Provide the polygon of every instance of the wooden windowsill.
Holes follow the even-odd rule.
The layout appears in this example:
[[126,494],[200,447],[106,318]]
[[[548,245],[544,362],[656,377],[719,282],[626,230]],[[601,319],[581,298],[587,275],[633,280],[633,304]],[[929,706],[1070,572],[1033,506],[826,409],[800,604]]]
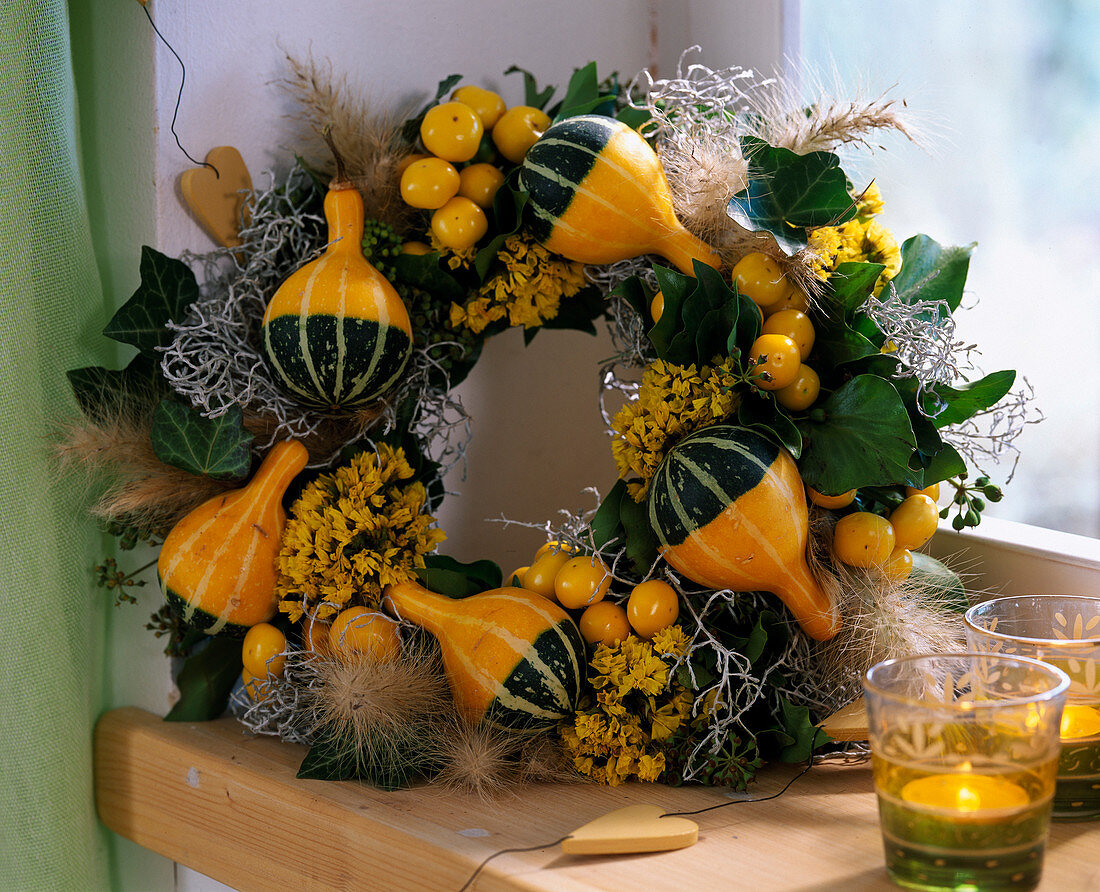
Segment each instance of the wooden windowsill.
[[[301,889],[458,890],[483,858],[499,849],[545,844],[611,809],[637,803],[657,804],[670,811],[684,811],[729,801],[724,790],[633,784],[614,789],[585,785],[535,785],[494,803],[425,787],[388,793],[359,784],[296,780],[295,774],[305,748],[249,735],[232,718],[204,723],[167,723],[141,709],[125,708],[104,714],[95,733],[96,806],[106,826],[130,840],[240,890]],[[567,856],[556,846],[494,858],[473,887],[477,890],[707,889],[814,890],[891,890],[884,867],[869,766],[818,765],[778,800],[738,805],[697,816],[699,843],[680,851],[634,856]],[[1064,892],[1100,888],[1100,823],[1053,824],[1041,890]],[[752,795],[774,791],[791,776],[792,767],[765,770]]]

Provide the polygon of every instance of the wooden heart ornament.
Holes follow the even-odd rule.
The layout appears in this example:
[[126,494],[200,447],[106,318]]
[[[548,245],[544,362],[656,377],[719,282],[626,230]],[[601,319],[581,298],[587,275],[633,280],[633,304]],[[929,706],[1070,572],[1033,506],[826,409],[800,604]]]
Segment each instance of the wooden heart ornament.
[[244,196],[242,190],[252,190],[251,178],[239,151],[231,146],[220,146],[210,150],[205,161],[218,171],[207,167],[191,168],[180,175],[179,184],[183,199],[203,227],[223,247],[235,247],[241,243],[239,232]]
[[664,809],[654,805],[634,805],[613,811],[583,825],[560,844],[565,854],[623,854],[665,851],[688,847],[698,840],[698,825],[682,817],[664,817]]

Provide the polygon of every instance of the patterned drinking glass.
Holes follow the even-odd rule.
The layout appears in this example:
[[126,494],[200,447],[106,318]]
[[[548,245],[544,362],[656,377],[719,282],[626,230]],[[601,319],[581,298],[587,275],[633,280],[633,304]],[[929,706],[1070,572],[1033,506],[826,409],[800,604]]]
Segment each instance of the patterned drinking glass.
[[1100,598],[1065,595],[1033,595],[996,598],[971,607],[964,616],[969,647],[976,651],[1036,658],[1059,668],[1070,677],[1071,683],[1060,729],[1062,746],[1053,816],[1060,820],[1085,820],[1100,817],[1100,643]]
[[874,775],[887,869],[893,881],[910,889],[981,891],[1033,888],[1038,883],[1048,830],[1059,754],[1059,722],[1069,680],[1061,671],[1036,660],[971,653],[931,655],[890,660],[871,667],[864,680]]

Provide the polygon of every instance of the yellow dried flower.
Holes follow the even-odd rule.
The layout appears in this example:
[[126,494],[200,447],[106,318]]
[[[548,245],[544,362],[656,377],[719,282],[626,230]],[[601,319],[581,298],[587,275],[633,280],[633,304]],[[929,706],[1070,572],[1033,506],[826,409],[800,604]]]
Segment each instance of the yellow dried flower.
[[636,473],[642,482],[628,482],[628,490],[635,501],[642,502],[648,490],[650,480],[669,449],[688,434],[731,415],[740,404],[740,395],[734,391],[738,381],[734,361],[731,357],[717,358],[697,370],[694,364],[684,367],[657,359],[645,369],[637,398],[625,404],[616,414],[612,422],[613,433],[612,452],[620,478]]
[[876,182],[872,182],[857,199],[856,210],[857,217],[863,220],[881,214],[884,208],[884,204],[881,192]]
[[476,247],[456,250],[441,243],[434,232],[429,232],[430,243],[433,251],[438,251],[445,260],[449,268],[453,270],[470,268],[476,258],[477,252]]
[[496,259],[506,268],[482,284],[477,297],[467,302],[464,308],[453,305],[451,311],[451,323],[454,328],[463,325],[478,333],[492,322],[507,317],[510,326],[536,327],[557,316],[561,299],[574,296],[587,284],[583,272],[583,264],[566,260],[555,255],[525,235],[512,235],[507,238]]
[[841,264],[848,262],[868,262],[881,263],[886,267],[880,276],[874,290],[877,294],[887,282],[898,274],[901,267],[901,256],[899,247],[892,233],[873,219],[862,220],[858,217],[837,227],[824,227],[811,231],[809,238],[809,246],[818,256],[818,272],[824,278]]
[[324,619],[354,602],[376,607],[387,584],[413,580],[415,567],[424,567],[423,555],[433,550],[447,535],[434,526],[435,518],[425,512],[427,496],[424,484],[410,480],[415,475],[402,449],[380,444],[375,452],[361,452],[344,465],[310,483],[292,507],[277,562],[278,576],[276,585],[280,610],[297,622],[306,612]]

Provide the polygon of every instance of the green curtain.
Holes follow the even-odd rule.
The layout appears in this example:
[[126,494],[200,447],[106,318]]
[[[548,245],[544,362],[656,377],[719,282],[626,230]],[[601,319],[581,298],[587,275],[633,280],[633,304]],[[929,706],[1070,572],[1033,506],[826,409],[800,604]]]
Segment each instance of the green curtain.
[[103,553],[104,540],[83,516],[80,495],[69,481],[59,481],[51,467],[49,443],[57,422],[73,410],[64,375],[66,369],[109,360],[98,334],[104,320],[104,304],[90,236],[77,149],[75,99],[66,6],[63,0],[4,0],[0,7],[0,431],[0,748],[0,889],[96,889],[109,885],[106,832],[96,823],[92,785],[91,731],[102,700],[100,671],[107,598],[93,589],[90,568]]

